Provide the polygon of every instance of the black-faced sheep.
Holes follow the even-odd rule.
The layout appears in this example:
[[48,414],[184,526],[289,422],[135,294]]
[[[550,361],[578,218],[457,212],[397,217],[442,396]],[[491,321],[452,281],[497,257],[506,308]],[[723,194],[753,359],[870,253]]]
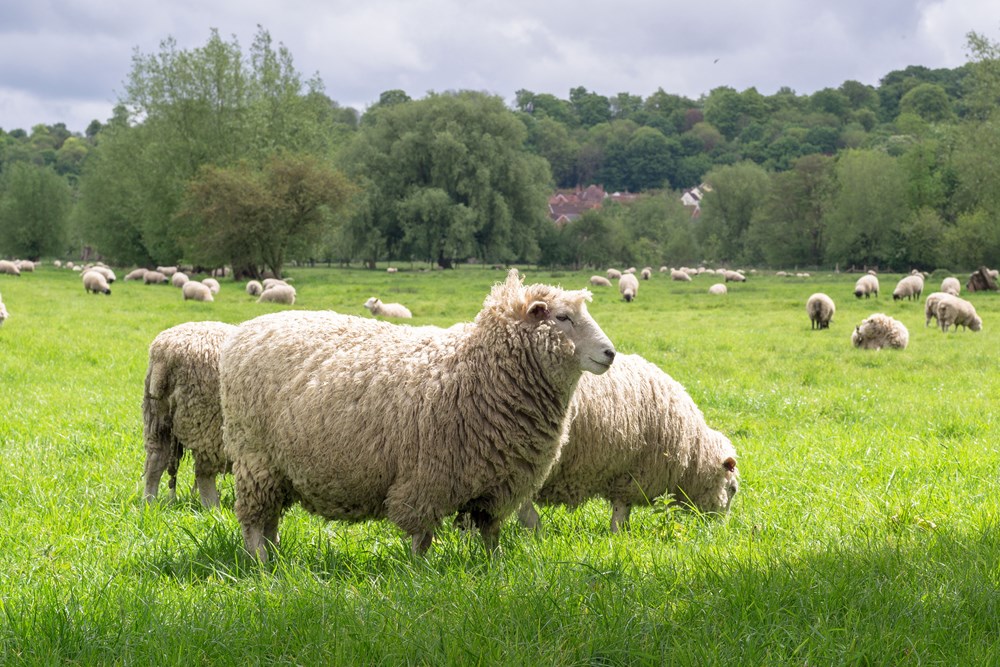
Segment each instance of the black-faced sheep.
[[619,290],[623,298],[627,302],[631,302],[636,298],[639,287],[639,283],[634,274],[626,273],[619,278]]
[[724,271],[724,278],[726,282],[745,282],[746,278],[743,274],[737,271],[729,270]]
[[88,270],[82,274],[82,280],[86,292],[95,294],[99,293],[107,295],[111,295],[111,290],[104,275],[96,271]]
[[905,299],[914,300],[918,300],[922,293],[924,282],[922,276],[915,274],[911,274],[900,279],[893,291],[893,300],[900,300]]
[[827,295],[823,293],[815,293],[808,298],[806,305],[806,309],[810,319],[812,329],[824,329],[828,328],[836,309],[833,300]]
[[640,273],[641,279],[646,280],[650,280],[652,273],[652,269],[649,267],[644,267]]
[[414,553],[425,553],[442,518],[460,510],[470,515],[489,549],[496,548],[500,523],[540,486],[559,452],[560,436],[572,393],[583,372],[604,373],[613,361],[616,350],[587,311],[588,290],[570,291],[539,284],[524,286],[513,269],[505,282],[494,287],[474,321],[445,329],[407,326],[329,312],[289,311],[262,316],[243,323],[223,349],[220,368],[225,453],[233,462],[237,513],[247,550],[266,560],[266,543],[276,543],[279,517],[294,502],[328,519],[355,521],[387,517],[409,535]]
[[412,314],[410,310],[401,304],[397,303],[384,303],[377,297],[372,296],[365,302],[364,307],[369,310],[373,317],[388,317],[405,319],[412,318]]
[[899,349],[905,349],[908,344],[908,331],[902,323],[882,313],[877,313],[871,315],[860,323],[852,334],[851,341],[855,348],[880,350],[885,347]]
[[[650,362],[637,355],[619,355],[609,371],[601,376],[583,375],[570,405],[564,444],[559,457],[535,498],[536,502],[574,507],[593,497],[603,497],[612,504],[611,532],[627,525],[632,505],[647,505],[667,492],[678,502],[705,512],[727,512],[738,487],[736,450],[726,436],[706,425],[704,416],[681,384]],[[518,518],[529,527],[537,527],[537,515],[530,501],[523,505]]]
[[6,260],[0,260],[0,274],[5,274],[20,277],[21,273],[16,264],[13,262]]
[[878,298],[879,288],[879,281],[875,275],[868,273],[860,277],[856,282],[854,293],[855,297],[860,299],[862,296],[867,299],[873,295]]
[[936,310],[937,320],[943,332],[947,332],[950,326],[954,325],[956,331],[960,325],[975,332],[982,330],[982,321],[971,302],[956,296],[944,295],[939,299]]
[[228,470],[229,464],[223,452],[222,427],[219,386],[219,356],[224,340],[236,330],[235,326],[219,322],[188,322],[163,331],[151,343],[142,405],[146,454],[145,469],[145,496],[148,502],[155,499],[163,472],[167,469],[169,476],[168,487],[172,501],[175,497],[178,466],[184,452],[190,450],[193,456],[197,490],[203,506],[219,506],[219,497],[215,482],[215,476]]

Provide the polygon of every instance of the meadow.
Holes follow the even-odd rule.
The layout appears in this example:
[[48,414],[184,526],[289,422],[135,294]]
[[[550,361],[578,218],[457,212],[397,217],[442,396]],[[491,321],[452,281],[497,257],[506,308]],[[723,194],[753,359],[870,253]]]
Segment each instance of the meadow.
[[[427,557],[414,559],[402,534],[388,522],[330,523],[294,507],[281,522],[281,551],[264,566],[245,555],[234,514],[232,477],[221,478],[222,509],[205,510],[193,495],[190,458],[181,465],[178,502],[144,503],[141,401],[148,345],[160,330],[188,320],[237,322],[286,307],[253,302],[240,285],[224,279],[215,303],[183,302],[177,288],[116,282],[111,297],[85,294],[78,274],[48,266],[18,278],[0,275],[0,293],[12,316],[0,330],[0,636],[2,664],[484,664],[855,665],[998,664],[1000,653],[1000,541],[997,491],[1000,294],[969,294],[984,322],[983,331],[948,333],[924,325],[923,303],[890,299],[898,275],[881,275],[881,297],[856,301],[851,292],[857,275],[825,273],[802,279],[754,275],[722,297],[707,294],[712,275],[681,284],[656,273],[630,305],[613,289],[595,288],[591,312],[620,351],[644,355],[686,386],[712,426],[729,435],[739,452],[740,490],[726,518],[698,516],[661,501],[633,512],[630,532],[611,535],[608,504],[598,499],[573,512],[544,507],[541,537],[507,521],[497,556],[489,558],[478,539],[443,524]],[[448,325],[473,318],[500,271],[464,267],[458,271],[385,273],[351,269],[291,269],[300,308],[368,315],[361,304],[371,295],[408,305],[417,324]],[[907,325],[911,342],[905,351],[855,351],[849,341],[854,326],[872,312],[886,312]],[[831,295],[838,307],[830,330],[812,331],[803,305],[816,290]],[[528,281],[584,287],[591,273],[524,270]],[[941,283],[929,279],[925,295]]]

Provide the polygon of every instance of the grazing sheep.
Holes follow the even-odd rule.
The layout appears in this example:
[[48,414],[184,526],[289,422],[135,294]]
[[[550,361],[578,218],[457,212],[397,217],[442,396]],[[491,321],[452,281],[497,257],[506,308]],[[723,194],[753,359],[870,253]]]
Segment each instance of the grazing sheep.
[[115,282],[116,276],[113,270],[103,265],[95,265],[87,269],[87,271],[93,271],[101,274],[109,284]]
[[384,303],[377,297],[372,296],[363,304],[371,313],[374,317],[412,318],[411,311],[401,304],[397,303]]
[[661,273],[665,273],[669,271],[669,268],[666,266],[662,266],[659,268],[659,272]]
[[124,277],[124,281],[139,280],[143,280],[148,270],[144,268],[137,268],[130,272]]
[[616,269],[609,268],[606,272],[609,280],[616,280],[622,277],[622,272]]
[[709,288],[708,293],[714,295],[724,295],[728,293],[728,289],[726,285],[722,283],[716,283]]
[[525,286],[512,269],[505,282],[494,286],[476,320],[447,328],[406,326],[329,312],[291,311],[262,316],[243,323],[223,348],[220,370],[225,453],[233,462],[237,513],[247,550],[266,561],[266,543],[276,543],[279,517],[294,502],[325,518],[355,521],[386,517],[410,536],[414,553],[425,553],[442,518],[459,510],[470,515],[489,550],[496,549],[501,522],[538,489],[557,456],[570,399],[583,371],[604,373],[614,360],[615,348],[586,310],[589,290],[569,291],[541,284]]
[[638,281],[634,275],[635,274],[625,273],[619,279],[619,290],[626,302],[631,302],[636,298],[639,286]]
[[961,289],[960,281],[954,277],[947,277],[942,280],[940,291],[955,296],[959,296]]
[[395,267],[387,267],[386,272],[390,274],[394,274],[399,270]]
[[156,266],[156,272],[160,273],[169,278],[179,271],[177,266]]
[[15,276],[20,277],[21,273],[16,264],[10,261],[6,260],[0,260],[0,274],[6,274]]
[[[612,506],[610,529],[613,533],[627,526],[633,505],[648,505],[667,492],[678,502],[705,512],[727,512],[738,489],[735,448],[726,436],[708,426],[701,412],[683,386],[653,364],[638,355],[618,355],[607,374],[582,376],[570,404],[564,443],[559,457],[535,498],[536,502],[576,507],[592,497],[604,497]],[[530,500],[522,506],[519,517],[528,528],[538,528],[538,516]]]
[[959,297],[950,295],[943,295],[938,301],[936,312],[937,320],[943,332],[947,332],[950,325],[955,325],[955,331],[961,326],[975,332],[982,330],[982,320],[978,315],[972,303]]
[[104,276],[99,272],[92,270],[88,270],[82,274],[82,280],[86,292],[95,294],[100,293],[107,295],[111,295],[111,290]]
[[948,295],[944,292],[935,292],[928,295],[925,299],[925,327],[929,326],[929,323],[932,318],[935,319],[936,324],[938,323],[937,308],[942,296]]
[[670,272],[672,280],[677,281],[687,282],[691,282],[692,278],[690,274],[682,270],[673,270],[673,268]]
[[209,277],[204,279],[200,282],[208,287],[213,295],[218,294],[221,288],[220,283],[214,278]]
[[806,305],[806,309],[810,319],[812,329],[824,329],[829,328],[830,321],[835,313],[835,305],[832,299],[827,295],[823,293],[814,293],[808,299]]
[[187,274],[180,271],[176,271],[170,278],[171,285],[178,288],[180,288],[190,280]]
[[730,270],[726,270],[724,273],[724,277],[726,282],[745,282],[746,278],[743,274],[737,271]]
[[18,269],[22,272],[34,272],[36,265],[35,263],[29,260],[19,260],[16,265]]
[[183,284],[181,288],[184,301],[191,300],[206,302],[213,302],[214,298],[211,290],[208,285],[201,282],[191,280]]
[[867,318],[855,328],[851,338],[854,347],[865,349],[881,349],[885,347],[900,349],[905,349],[908,344],[908,331],[902,323],[882,313],[875,313]]
[[263,288],[262,284],[258,281],[254,280],[250,280],[246,285],[246,294],[253,296],[259,296],[263,292]]
[[193,456],[197,490],[202,504],[207,507],[220,505],[215,480],[216,475],[228,471],[229,465],[222,448],[222,421],[219,387],[219,357],[223,343],[237,328],[232,325],[211,321],[183,323],[162,332],[151,342],[142,406],[146,455],[145,468],[145,497],[148,502],[156,498],[163,470],[169,470],[168,486],[171,500],[175,498],[178,465],[185,451],[191,450]]
[[651,267],[646,267],[641,270],[641,280],[650,280],[652,272]]
[[878,298],[879,288],[879,283],[877,277],[871,273],[867,273],[859,278],[856,282],[854,293],[855,297],[860,299],[863,295],[867,300],[873,294]]
[[0,326],[2,326],[5,320],[9,318],[9,314],[2,300],[2,295],[0,295]]
[[53,266],[56,268],[61,268],[63,264],[61,260],[57,259],[53,261]]
[[144,284],[166,284],[170,280],[164,273],[157,271],[147,271],[143,276],[143,280]]
[[262,286],[265,291],[271,287],[280,286],[288,286],[289,284],[285,281],[280,279],[274,278],[265,278],[262,282]]
[[591,277],[589,281],[592,286],[596,286],[611,287],[612,285],[609,279],[602,276],[595,275]]
[[296,290],[292,287],[288,285],[275,285],[269,289],[265,289],[258,298],[257,303],[275,303],[289,305],[294,305],[296,296]]
[[922,293],[924,282],[922,276],[915,274],[911,274],[900,279],[893,291],[893,301],[905,299],[914,300],[918,300]]

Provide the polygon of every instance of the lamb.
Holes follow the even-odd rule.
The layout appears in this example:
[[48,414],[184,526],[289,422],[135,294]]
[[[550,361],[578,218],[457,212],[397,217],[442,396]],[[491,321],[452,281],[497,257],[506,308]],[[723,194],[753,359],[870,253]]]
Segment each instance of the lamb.
[[691,282],[692,278],[690,274],[682,270],[673,270],[673,268],[670,272],[672,280],[677,281],[687,282]]
[[641,278],[644,280],[650,280],[652,272],[651,267],[646,267],[641,270]]
[[722,283],[716,283],[709,288],[708,293],[714,295],[723,295],[727,294],[728,290],[727,286]]
[[619,290],[626,302],[631,302],[636,298],[639,286],[638,281],[633,274],[625,273],[619,279]]
[[6,274],[15,276],[20,277],[21,273],[16,264],[13,262],[6,260],[0,260],[0,274]]
[[82,280],[86,292],[95,294],[100,293],[107,295],[111,295],[111,290],[105,278],[100,272],[89,270],[82,274]]
[[187,274],[180,271],[176,271],[170,278],[171,285],[175,287],[180,288],[190,280],[189,276]]
[[911,274],[900,279],[893,291],[893,301],[905,299],[918,300],[922,293],[924,282],[922,276],[915,274]]
[[941,292],[950,294],[954,296],[959,296],[961,289],[961,285],[959,280],[954,277],[945,277],[942,281],[940,290]]
[[253,296],[259,296],[263,292],[263,288],[262,284],[258,281],[254,280],[250,280],[247,284],[245,289],[247,294]]
[[622,272],[616,269],[610,268],[606,272],[609,280],[616,280],[622,277]]
[[867,299],[873,294],[878,298],[879,288],[879,282],[876,276],[871,273],[867,273],[859,278],[856,283],[854,290],[855,297],[859,299],[863,296]]
[[[601,376],[583,375],[571,402],[561,454],[534,500],[543,504],[565,504],[571,509],[596,496],[611,501],[611,533],[627,527],[632,506],[649,504],[666,493],[673,501],[707,513],[727,513],[739,486],[736,449],[725,435],[707,426],[704,416],[683,386],[654,364],[637,355],[619,354],[610,370]],[[530,500],[523,505],[518,517],[526,527],[538,529],[538,515]]]
[[947,332],[950,325],[955,325],[956,332],[959,325],[966,327],[975,332],[982,330],[982,321],[976,312],[975,307],[968,301],[959,297],[946,295],[939,299],[936,311],[938,324],[943,332]]
[[292,287],[288,285],[275,285],[269,289],[265,289],[258,298],[257,303],[276,303],[288,305],[294,305],[296,296],[296,290]]
[[440,519],[459,510],[470,515],[490,552],[497,547],[500,523],[539,487],[559,453],[560,436],[573,391],[583,372],[604,373],[615,359],[614,346],[587,311],[588,290],[571,291],[540,284],[525,286],[513,269],[504,283],[495,285],[474,321],[445,328],[408,326],[329,312],[289,311],[262,316],[243,323],[223,348],[220,365],[224,450],[233,463],[237,513],[247,550],[266,561],[266,543],[276,543],[279,517],[294,502],[325,518],[355,521],[387,517],[409,536],[414,554],[427,552]]
[[200,282],[208,287],[213,295],[218,294],[221,288],[220,283],[214,278],[209,277],[204,279]]
[[137,268],[125,275],[124,279],[125,281],[138,280],[143,280],[148,270],[144,268]]
[[191,300],[206,302],[213,302],[214,298],[209,286],[201,282],[195,281],[187,281],[181,288],[184,301]]
[[938,304],[943,296],[947,296],[948,294],[944,292],[935,292],[928,295],[925,299],[925,327],[929,326],[930,319],[934,318],[937,324],[939,323],[937,311]]
[[151,343],[142,406],[146,455],[145,468],[145,497],[148,503],[155,499],[163,471],[168,470],[170,500],[175,499],[178,466],[185,452],[190,450],[194,459],[196,486],[202,505],[208,507],[219,506],[219,497],[215,482],[216,475],[229,471],[230,465],[223,452],[222,418],[219,389],[219,359],[222,346],[227,337],[236,331],[235,326],[219,322],[186,322],[161,332]]
[[412,312],[400,303],[384,303],[377,297],[372,296],[363,304],[371,313],[374,317],[412,318]]
[[147,271],[143,276],[143,280],[144,284],[164,284],[168,282],[169,278],[161,272],[157,271]]
[[9,318],[9,314],[2,300],[2,295],[0,295],[0,328],[4,324],[5,320]]
[[855,328],[851,338],[854,347],[865,349],[874,349],[878,350],[884,347],[899,349],[905,349],[908,344],[908,331],[902,323],[882,313],[876,313],[871,315]]
[[835,305],[832,299],[827,295],[823,293],[814,293],[808,299],[806,305],[806,309],[810,319],[812,329],[827,329],[835,312]]
[[610,280],[602,276],[595,275],[590,278],[589,282],[593,286],[598,286],[611,287],[611,283]]

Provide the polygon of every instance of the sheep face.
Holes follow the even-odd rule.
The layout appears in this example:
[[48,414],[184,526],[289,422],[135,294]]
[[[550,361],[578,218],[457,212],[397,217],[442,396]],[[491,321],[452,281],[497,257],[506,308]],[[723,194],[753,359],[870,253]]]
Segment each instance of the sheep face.
[[528,315],[548,323],[563,334],[574,346],[574,355],[583,370],[599,375],[607,371],[614,359],[616,353],[613,344],[589,313],[584,299],[590,299],[589,292],[571,292],[566,295],[587,294],[576,299],[560,298],[551,303],[543,301],[534,301],[528,308]]
[[374,311],[381,303],[379,298],[375,297],[371,297],[365,302],[364,307],[370,311],[374,312]]

